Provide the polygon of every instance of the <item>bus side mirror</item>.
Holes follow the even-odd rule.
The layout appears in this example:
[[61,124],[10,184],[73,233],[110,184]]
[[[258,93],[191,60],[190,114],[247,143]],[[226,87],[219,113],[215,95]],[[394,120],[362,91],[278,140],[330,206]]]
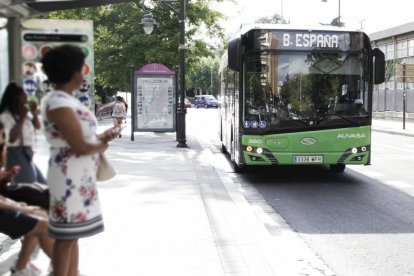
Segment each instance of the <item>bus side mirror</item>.
[[380,49],[376,48],[374,49],[373,50],[373,55],[375,59],[374,64],[374,84],[380,84],[384,82],[385,80],[385,56],[383,52]]
[[240,38],[236,38],[228,42],[228,67],[233,70],[238,72],[240,71],[241,57],[241,40]]

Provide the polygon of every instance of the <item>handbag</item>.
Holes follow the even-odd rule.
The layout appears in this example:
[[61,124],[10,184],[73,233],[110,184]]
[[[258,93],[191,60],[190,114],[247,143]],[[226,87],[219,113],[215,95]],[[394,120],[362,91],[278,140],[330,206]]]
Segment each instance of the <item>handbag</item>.
[[100,153],[99,155],[100,161],[97,171],[96,180],[102,182],[102,181],[106,181],[112,179],[116,174],[116,172],[114,168],[111,164],[108,159],[104,153]]

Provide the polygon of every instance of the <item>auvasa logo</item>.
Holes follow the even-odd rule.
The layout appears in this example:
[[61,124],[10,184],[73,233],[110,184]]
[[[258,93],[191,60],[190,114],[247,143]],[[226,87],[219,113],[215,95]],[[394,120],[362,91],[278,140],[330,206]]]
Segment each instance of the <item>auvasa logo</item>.
[[340,134],[342,133],[338,134],[337,138],[342,139],[360,139],[365,138],[365,134],[361,133],[350,133],[352,134],[344,133]]

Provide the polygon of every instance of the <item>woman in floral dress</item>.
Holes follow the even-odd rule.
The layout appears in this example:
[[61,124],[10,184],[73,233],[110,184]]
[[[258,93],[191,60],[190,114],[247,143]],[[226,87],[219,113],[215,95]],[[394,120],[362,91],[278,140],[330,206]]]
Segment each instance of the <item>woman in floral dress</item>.
[[49,235],[56,239],[53,252],[52,264],[54,276],[73,276],[78,275],[78,239],[100,233],[104,228],[96,184],[96,171],[99,164],[99,154],[107,149],[109,141],[115,138],[120,130],[112,127],[100,135],[96,135],[97,121],[93,113],[72,95],[81,85],[83,81],[82,69],[84,65],[85,55],[79,47],[68,45],[64,45],[48,51],[42,60],[43,69],[49,80],[54,86],[54,90],[50,92],[42,99],[41,110],[47,142],[51,145],[49,165],[47,179],[50,191]]

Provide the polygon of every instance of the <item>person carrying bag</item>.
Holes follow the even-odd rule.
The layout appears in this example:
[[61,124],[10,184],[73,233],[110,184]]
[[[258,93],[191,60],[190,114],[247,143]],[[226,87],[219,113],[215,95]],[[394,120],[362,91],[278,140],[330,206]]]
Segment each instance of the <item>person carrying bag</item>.
[[[114,126],[121,126],[123,120],[126,120],[127,112],[127,105],[124,100],[121,96],[117,96],[116,99],[116,101],[112,108],[112,112],[111,115],[113,119],[113,122]],[[121,138],[122,136],[120,132],[118,137]]]
[[97,134],[98,124],[96,117],[87,107],[76,98],[74,93],[80,88],[84,80],[82,72],[86,57],[83,50],[77,46],[64,44],[48,51],[41,60],[43,72],[47,75],[49,82],[53,84],[53,89],[42,98],[41,111],[46,139],[50,146],[50,159],[47,177],[50,197],[49,226],[49,236],[55,238],[52,261],[54,274],[60,276],[77,275],[79,262],[79,239],[93,236],[104,231],[104,223],[96,180],[98,167],[101,162],[99,155],[105,152],[109,145],[108,143],[118,136],[120,130],[118,126],[108,128],[103,133]]

